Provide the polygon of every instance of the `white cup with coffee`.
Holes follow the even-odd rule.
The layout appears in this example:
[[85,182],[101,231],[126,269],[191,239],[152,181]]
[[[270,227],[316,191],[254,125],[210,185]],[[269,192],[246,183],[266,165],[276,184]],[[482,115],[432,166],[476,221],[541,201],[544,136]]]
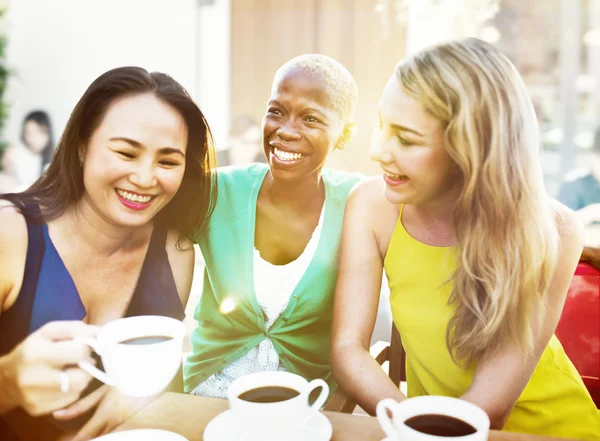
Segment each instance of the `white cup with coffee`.
[[101,328],[96,338],[78,338],[74,340],[90,346],[101,358],[105,373],[87,361],[80,362],[79,367],[107,385],[115,386],[125,395],[139,397],[157,394],[167,387],[176,374],[182,362],[183,337],[187,334],[184,323],[171,317],[147,315],[119,319],[108,323]]
[[[490,424],[489,416],[477,405],[461,399],[442,396],[420,396],[397,402],[392,399],[385,399],[379,402],[376,409],[377,418],[382,428],[390,441],[423,441],[446,440],[450,438],[454,441],[487,441]],[[392,416],[390,419],[389,412]]]
[[[301,376],[291,373],[280,371],[274,372],[263,372],[246,375],[237,379],[231,383],[228,389],[228,398],[232,414],[236,424],[239,437],[245,441],[268,441],[285,439],[293,440],[298,429],[306,424],[308,419],[316,415],[324,404],[329,394],[329,388],[326,382],[320,379],[316,379],[309,382]],[[320,393],[312,404],[309,400],[310,393],[321,387]]]

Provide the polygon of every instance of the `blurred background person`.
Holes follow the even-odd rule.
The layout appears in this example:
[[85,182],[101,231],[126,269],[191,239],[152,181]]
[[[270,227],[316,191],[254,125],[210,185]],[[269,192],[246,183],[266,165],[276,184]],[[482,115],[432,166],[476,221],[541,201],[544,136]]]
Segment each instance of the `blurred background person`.
[[27,114],[23,121],[21,132],[21,143],[16,143],[10,146],[4,154],[3,161],[3,168],[7,174],[13,178],[14,191],[19,191],[25,190],[39,178],[51,160],[54,150],[54,144],[52,134],[51,123],[49,115],[45,111],[39,110],[34,110]]
[[576,212],[580,219],[586,227],[596,223],[600,223],[600,127],[596,130],[592,147],[591,168],[579,169],[567,174],[559,192],[558,199],[564,204]]
[[231,165],[245,165],[251,163],[267,163],[262,144],[262,132],[261,128],[255,119],[247,113],[234,118],[230,130],[230,138],[229,157]]

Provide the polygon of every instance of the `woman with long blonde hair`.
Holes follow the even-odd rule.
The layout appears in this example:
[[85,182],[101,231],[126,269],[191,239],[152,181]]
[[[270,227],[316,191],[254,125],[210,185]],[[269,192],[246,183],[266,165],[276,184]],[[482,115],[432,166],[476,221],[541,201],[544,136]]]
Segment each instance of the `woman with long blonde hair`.
[[378,105],[378,124],[373,133],[371,156],[383,168],[383,175],[360,183],[349,196],[345,215],[341,262],[335,300],[331,353],[332,370],[340,386],[370,413],[382,398],[406,399],[370,356],[368,347],[376,316],[383,268],[389,281],[392,315],[407,354],[408,396],[439,395],[460,397],[481,406],[488,414],[494,429],[586,439],[600,439],[600,415],[575,368],[553,334],[583,245],[583,231],[568,208],[548,198],[544,187],[538,152],[538,128],[532,104],[516,68],[493,46],[475,38],[434,45],[401,62],[388,82]]

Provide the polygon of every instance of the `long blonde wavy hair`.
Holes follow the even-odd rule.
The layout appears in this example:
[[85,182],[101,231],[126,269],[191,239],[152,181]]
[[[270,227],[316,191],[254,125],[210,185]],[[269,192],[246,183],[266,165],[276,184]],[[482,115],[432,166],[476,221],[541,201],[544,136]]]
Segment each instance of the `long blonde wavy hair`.
[[466,366],[513,342],[524,353],[532,348],[534,334],[541,324],[546,296],[557,261],[558,235],[555,219],[544,187],[539,155],[538,125],[533,107],[520,76],[510,61],[494,46],[478,39],[470,38],[433,46],[411,56],[396,67],[396,74],[406,93],[421,103],[425,110],[440,122],[445,132],[446,149],[461,170],[463,181],[453,220],[458,266],[452,277],[453,289],[448,303],[455,308],[446,333],[447,346],[455,362]]

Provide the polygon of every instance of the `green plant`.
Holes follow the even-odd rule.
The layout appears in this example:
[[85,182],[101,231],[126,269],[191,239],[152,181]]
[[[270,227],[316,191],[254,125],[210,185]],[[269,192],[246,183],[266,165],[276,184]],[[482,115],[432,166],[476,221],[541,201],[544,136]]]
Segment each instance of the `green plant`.
[[[0,35],[0,160],[6,147],[6,142],[2,139],[3,132],[2,131],[8,115],[8,106],[4,99],[4,95],[6,88],[10,72],[6,65],[6,60],[5,56],[7,40],[6,35]],[[5,13],[5,9],[0,9],[0,21],[2,21]],[[0,163],[0,171],[1,169],[1,161]]]

